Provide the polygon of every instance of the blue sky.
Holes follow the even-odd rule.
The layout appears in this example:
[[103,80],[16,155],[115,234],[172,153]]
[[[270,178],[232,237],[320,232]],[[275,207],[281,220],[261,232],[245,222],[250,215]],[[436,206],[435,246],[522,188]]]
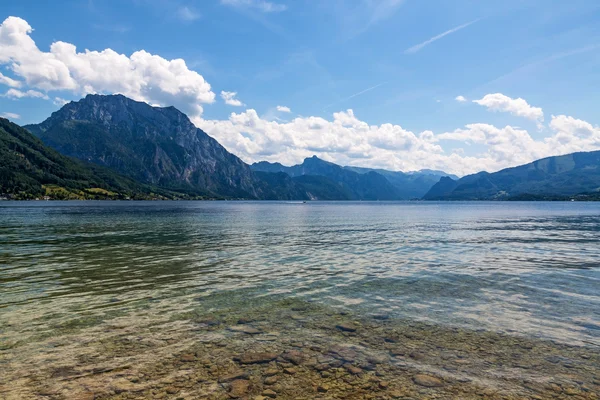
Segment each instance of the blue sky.
[[[247,162],[264,159],[292,164],[313,153],[337,163],[398,169],[440,168],[460,174],[515,165],[545,156],[600,148],[598,107],[600,94],[600,2],[588,0],[563,1],[543,0],[503,1],[447,0],[174,0],[59,0],[51,2],[1,2],[0,15],[4,31],[0,36],[0,113],[21,124],[43,121],[65,101],[76,100],[88,93],[119,93],[160,106],[175,105],[190,116],[194,122]],[[93,56],[80,56],[87,50],[100,52]],[[184,67],[169,62],[184,59]],[[51,50],[52,43],[64,43]],[[134,69],[137,76],[125,76]]]

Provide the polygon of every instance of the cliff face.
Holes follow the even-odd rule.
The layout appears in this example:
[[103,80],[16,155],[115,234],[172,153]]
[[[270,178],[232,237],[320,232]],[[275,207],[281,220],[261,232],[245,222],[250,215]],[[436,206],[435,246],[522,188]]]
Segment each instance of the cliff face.
[[137,180],[170,188],[192,188],[198,191],[219,196],[253,198],[259,197],[256,188],[256,179],[248,166],[236,156],[230,153],[214,139],[193,125],[187,116],[173,107],[162,108],[135,101],[121,95],[89,95],[80,101],[67,104],[42,123],[24,127],[41,139],[46,144],[67,155],[108,167]]

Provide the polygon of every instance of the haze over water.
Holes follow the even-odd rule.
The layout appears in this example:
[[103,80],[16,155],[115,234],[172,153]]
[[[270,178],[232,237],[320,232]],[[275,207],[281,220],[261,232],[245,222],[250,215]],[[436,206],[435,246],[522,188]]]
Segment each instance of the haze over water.
[[205,316],[222,311],[243,316],[246,307],[279,307],[280,301],[303,302],[333,313],[350,313],[357,319],[383,314],[391,321],[419,321],[438,326],[499,333],[535,340],[545,340],[597,350],[600,345],[600,210],[597,203],[447,203],[213,202],[0,202],[0,351],[0,368],[26,368],[38,361],[40,349],[47,349],[49,341],[69,337],[69,351],[53,350],[53,357],[69,357],[94,336],[96,340],[113,335],[111,325],[136,327],[138,336],[147,338],[154,323],[186,320],[180,315],[187,312]]

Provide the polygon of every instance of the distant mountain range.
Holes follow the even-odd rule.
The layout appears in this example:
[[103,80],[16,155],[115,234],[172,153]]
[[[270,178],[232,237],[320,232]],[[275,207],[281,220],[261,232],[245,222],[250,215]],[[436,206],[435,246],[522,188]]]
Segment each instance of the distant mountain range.
[[279,164],[258,163],[251,167],[229,152],[215,140],[193,125],[187,116],[173,107],[162,108],[135,101],[121,95],[88,95],[82,100],[65,105],[42,123],[24,126],[46,145],[65,155],[108,168],[135,181],[194,197],[213,198],[292,200],[395,200],[421,197],[439,178],[440,173],[434,172],[404,174],[400,172],[344,167],[314,157],[306,159],[301,165],[287,168]]
[[27,131],[4,119],[0,120],[0,196],[15,198],[165,198],[198,199],[335,200],[406,200],[410,199],[449,200],[563,199],[577,195],[583,199],[600,197],[600,152],[580,153],[540,160],[533,163],[492,173],[479,173],[461,178],[434,170],[405,172],[336,165],[313,156],[296,165],[288,167],[278,163],[259,162],[250,166],[229,152],[214,139],[193,125],[186,115],[172,107],[155,107],[118,95],[88,95],[82,100],[65,105],[42,123],[24,126]]
[[593,198],[600,197],[600,151],[582,152],[541,159],[528,164],[512,168],[508,168],[494,173],[481,172],[455,180],[449,177],[444,177],[427,192],[423,199],[430,200],[504,200],[511,199],[526,200],[545,199],[549,200],[566,198],[575,196]]
[[[446,173],[438,171],[431,171],[406,173],[386,170],[355,167],[344,167],[313,157],[304,159],[304,163],[288,167],[278,163],[271,163],[264,161],[255,163],[251,165],[252,170],[271,173],[282,172],[295,179],[299,177],[318,176],[328,178],[327,182],[321,182],[327,187],[336,184],[348,200],[404,200],[420,198]],[[319,198],[323,197],[321,191],[313,188],[313,194]]]

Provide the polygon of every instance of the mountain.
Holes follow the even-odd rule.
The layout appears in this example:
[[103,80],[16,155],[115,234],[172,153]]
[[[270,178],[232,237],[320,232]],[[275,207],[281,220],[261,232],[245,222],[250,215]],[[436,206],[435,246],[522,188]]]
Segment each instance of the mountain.
[[184,194],[171,192],[148,185],[140,184],[105,168],[93,165],[62,155],[48,147],[26,130],[4,118],[0,118],[0,196],[18,199],[26,199],[47,197],[54,199],[108,199],[139,198],[143,199],[158,198],[186,198]]
[[340,185],[329,179],[323,176],[302,175],[291,178],[286,172],[271,172],[255,171],[256,175],[264,185],[261,188],[262,198],[266,200],[349,200],[353,199],[353,194]]
[[187,116],[173,107],[153,107],[145,103],[135,101],[121,95],[89,95],[80,101],[68,103],[40,124],[24,126],[47,145],[66,155],[107,167],[138,181],[175,190],[183,190],[210,197],[249,198],[260,198],[261,194],[256,187],[261,186],[247,164],[229,152],[214,139],[193,125]]
[[520,166],[506,169],[493,173],[482,172],[454,180],[448,177],[443,177],[423,198],[427,200],[484,200],[507,199],[558,199],[584,193],[586,198],[597,196],[600,191],[600,151],[580,152],[561,156],[549,157]]
[[[360,173],[375,172],[385,177],[396,189],[399,196],[403,199],[408,199],[421,198],[439,181],[440,177],[449,175],[442,171],[430,170],[423,170],[410,172],[392,171],[381,169],[375,169],[347,166],[345,168]],[[458,177],[451,175],[454,179],[458,179]]]
[[[263,161],[252,164],[251,168],[255,171],[275,173],[284,172],[292,177],[307,176],[321,176],[326,177],[342,185],[343,191],[347,192],[350,199],[375,200],[392,200],[420,198],[426,194],[439,180],[441,176],[448,176],[443,171],[425,170],[405,173],[405,172],[347,166],[343,167],[322,160],[315,156],[305,160],[302,164],[288,167],[281,164]],[[451,176],[458,179],[455,175]]]
[[411,175],[417,175],[421,174],[428,175],[432,175],[440,177],[447,176],[451,177],[453,179],[458,179],[458,176],[451,174],[446,173],[445,171],[428,169],[423,169],[416,171],[404,172],[404,174]]
[[277,162],[272,163],[265,161],[261,161],[255,163],[250,166],[253,171],[257,171],[271,173],[278,173],[283,172],[289,175],[288,171],[290,168],[283,165]]
[[[252,164],[251,168],[255,171],[271,173],[278,172],[283,172],[293,178],[298,178],[302,176],[312,176],[308,179],[296,180],[300,184],[311,184],[313,190],[323,195],[323,190],[327,191],[327,196],[345,196],[340,200],[396,200],[401,198],[396,189],[384,176],[376,172],[359,173],[342,167],[336,164],[325,161],[313,156],[304,160],[302,164],[287,167],[277,163],[273,164],[264,161]],[[327,178],[327,180],[313,178],[317,176]]]

